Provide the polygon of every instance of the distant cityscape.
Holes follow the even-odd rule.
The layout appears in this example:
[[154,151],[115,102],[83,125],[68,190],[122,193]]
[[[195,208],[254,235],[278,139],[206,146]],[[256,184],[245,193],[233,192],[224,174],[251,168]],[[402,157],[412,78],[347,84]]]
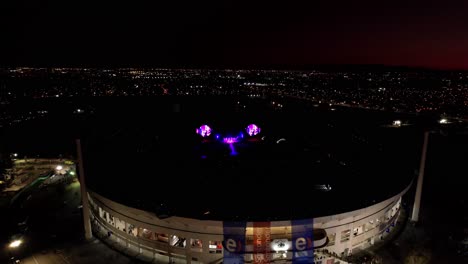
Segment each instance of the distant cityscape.
[[[1,112],[12,102],[26,98],[91,97],[114,96],[145,96],[184,95],[193,96],[216,95],[260,97],[270,96],[298,98],[330,106],[344,106],[403,113],[428,113],[456,119],[468,119],[468,72],[431,71],[411,70],[386,71],[381,69],[377,71],[325,71],[313,70],[307,71],[267,70],[162,69],[119,68],[115,69],[93,68],[0,68],[0,94]],[[13,121],[7,112],[0,117],[0,124],[9,123]],[[39,110],[34,113],[23,113],[26,119],[47,113]]]
[[[314,241],[310,249],[311,263],[401,263],[414,259],[432,260],[424,263],[464,263],[468,243],[466,202],[462,175],[466,174],[468,103],[468,72],[412,69],[288,70],[99,68],[16,68],[0,68],[0,190],[0,208],[8,217],[0,218],[0,224],[7,227],[0,237],[0,244],[8,245],[0,254],[0,262],[21,260],[25,263],[63,263],[63,259],[73,259],[81,263],[101,263],[103,253],[113,257],[110,263],[173,263],[174,258],[185,263],[211,263],[228,258],[229,223],[244,221],[242,234],[252,251],[238,252],[239,259],[253,261],[255,255],[268,256],[269,260],[294,263],[293,231],[310,219]],[[240,195],[231,201],[220,197],[218,193],[233,193],[243,187],[254,189],[259,197],[278,193],[282,198],[262,205],[262,213],[257,212],[257,203],[250,203],[251,196]],[[82,201],[81,183],[78,179],[81,145],[84,150],[89,201]],[[253,246],[255,231],[272,230],[263,243],[274,251],[263,252]],[[220,131],[207,138],[196,128],[207,128],[207,124]],[[249,127],[262,128],[262,134],[254,138],[248,131],[233,135]],[[179,202],[181,193],[190,195],[188,206]],[[281,177],[291,188],[278,187],[277,177]],[[135,214],[129,208],[135,208],[149,215]],[[222,233],[203,233],[211,230],[222,230]],[[190,226],[194,219],[203,224]],[[254,223],[274,223],[266,227]],[[317,206],[310,210],[310,200]],[[297,184],[307,178],[307,184]]]

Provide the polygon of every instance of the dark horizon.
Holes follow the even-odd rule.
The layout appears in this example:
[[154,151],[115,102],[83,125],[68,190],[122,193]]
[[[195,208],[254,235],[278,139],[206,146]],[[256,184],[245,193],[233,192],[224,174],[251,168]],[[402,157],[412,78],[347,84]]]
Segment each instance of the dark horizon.
[[276,3],[261,1],[253,3],[241,1],[215,1],[193,2],[180,0],[167,3],[143,1],[128,3],[107,2],[91,3],[84,1],[77,3],[52,0],[41,1],[5,1],[0,4],[0,26],[3,42],[0,50],[1,66],[51,67],[131,67],[206,68],[306,68],[312,65],[382,65],[449,70],[468,70],[468,40],[465,33],[468,28],[468,22],[465,18],[468,11],[468,2],[460,0],[427,2],[420,0],[409,2],[399,0],[377,4],[373,1],[365,0],[352,3],[338,0],[306,2],[296,0]]
[[319,64],[297,65],[257,65],[253,66],[231,65],[175,65],[146,65],[126,64],[118,65],[74,64],[41,65],[33,64],[23,64],[21,65],[0,65],[0,68],[25,68],[48,69],[59,68],[82,69],[129,69],[158,70],[162,69],[177,70],[229,70],[270,71],[339,71],[369,71],[373,72],[394,71],[406,71],[451,72],[468,72],[468,69],[458,68],[451,68],[453,69],[421,66],[392,65],[378,64]]

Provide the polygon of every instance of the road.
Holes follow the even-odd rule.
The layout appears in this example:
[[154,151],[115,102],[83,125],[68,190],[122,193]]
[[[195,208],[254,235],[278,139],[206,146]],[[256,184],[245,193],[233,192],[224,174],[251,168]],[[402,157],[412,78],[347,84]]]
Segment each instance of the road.
[[34,254],[28,257],[23,259],[21,262],[23,264],[72,264],[61,254],[50,253],[46,253],[44,254]]

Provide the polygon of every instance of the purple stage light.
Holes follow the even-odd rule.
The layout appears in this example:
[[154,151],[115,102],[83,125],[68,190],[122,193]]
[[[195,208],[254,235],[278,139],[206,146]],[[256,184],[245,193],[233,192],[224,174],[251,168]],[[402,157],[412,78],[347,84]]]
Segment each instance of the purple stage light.
[[203,125],[201,126],[199,127],[201,128],[196,129],[196,133],[203,137],[204,137],[210,136],[212,130],[211,129],[208,125]]
[[246,131],[249,136],[254,136],[261,132],[260,126],[259,128],[258,126],[254,124],[251,124],[246,127]]
[[237,137],[225,137],[224,139],[223,137],[223,142],[227,144],[232,144],[237,142],[238,141]]

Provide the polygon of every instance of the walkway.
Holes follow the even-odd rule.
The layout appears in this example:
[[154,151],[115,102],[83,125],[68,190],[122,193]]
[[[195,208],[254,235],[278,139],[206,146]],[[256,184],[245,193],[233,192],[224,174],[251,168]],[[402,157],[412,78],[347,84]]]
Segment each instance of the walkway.
[[[118,251],[132,258],[148,263],[167,263],[182,264],[186,264],[187,262],[185,258],[169,257],[168,255],[158,252],[157,252],[150,248],[140,244],[134,242],[129,240],[122,236],[113,232],[109,229],[96,217],[96,221],[92,221],[92,225],[93,235],[99,239],[113,249]],[[191,263],[200,263],[195,261],[191,261]]]

